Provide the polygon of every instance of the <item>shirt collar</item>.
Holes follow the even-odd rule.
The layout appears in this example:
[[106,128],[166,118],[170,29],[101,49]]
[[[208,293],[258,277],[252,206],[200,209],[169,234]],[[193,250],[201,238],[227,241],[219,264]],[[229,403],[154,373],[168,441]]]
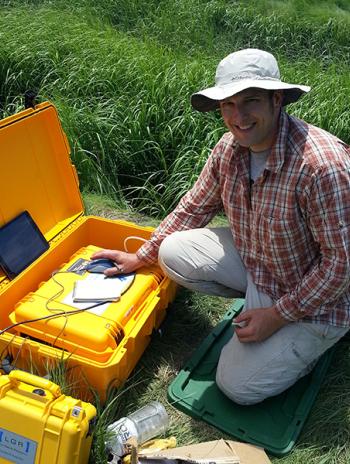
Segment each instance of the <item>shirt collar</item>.
[[272,145],[270,154],[267,160],[266,166],[265,168],[271,171],[276,172],[281,168],[284,162],[287,144],[289,125],[289,118],[287,113],[282,109],[280,114],[279,121],[279,125],[278,132],[275,143]]

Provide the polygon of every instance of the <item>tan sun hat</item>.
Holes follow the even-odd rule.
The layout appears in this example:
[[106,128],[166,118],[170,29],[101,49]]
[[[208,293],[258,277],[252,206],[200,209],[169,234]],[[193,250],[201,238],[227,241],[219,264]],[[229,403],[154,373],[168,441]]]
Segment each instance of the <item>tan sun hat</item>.
[[221,100],[229,97],[249,88],[257,88],[269,90],[284,90],[283,106],[290,103],[297,101],[301,95],[310,91],[310,87],[308,86],[284,83],[280,79],[280,74],[277,62],[273,55],[265,51],[257,49],[245,49],[230,54],[221,61],[217,67],[215,79],[215,86],[203,90],[192,95],[191,100],[192,105],[197,111],[205,112],[217,109]]

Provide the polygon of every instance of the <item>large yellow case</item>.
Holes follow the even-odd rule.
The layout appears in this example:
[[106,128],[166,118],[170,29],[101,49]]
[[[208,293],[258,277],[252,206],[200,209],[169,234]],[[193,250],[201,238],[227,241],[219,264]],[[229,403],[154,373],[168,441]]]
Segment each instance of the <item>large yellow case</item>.
[[[84,216],[76,171],[70,160],[68,142],[60,124],[56,109],[51,103],[47,102],[0,121],[1,172],[0,177],[0,226],[8,222],[24,210],[28,211],[50,244],[51,248],[12,281],[0,272],[0,331],[14,323],[21,322],[19,326],[6,331],[0,335],[0,354],[2,359],[7,355],[22,369],[42,375],[62,361],[66,363],[70,381],[75,387],[74,394],[86,399],[91,399],[91,388],[103,402],[110,387],[118,387],[127,379],[149,342],[151,334],[163,322],[169,302],[174,298],[176,287],[174,283],[164,276],[157,265],[137,271],[135,282],[116,304],[110,305],[102,315],[89,313],[52,319],[46,322],[31,324],[24,321],[47,314],[47,308],[40,304],[40,298],[50,298],[48,287],[53,272],[59,269],[64,270],[74,257],[85,250],[102,248],[123,249],[124,240],[132,235],[148,240],[153,228],[139,226],[125,221],[114,221],[91,216]],[[136,240],[129,240],[128,250],[134,253],[141,244]]]
[[61,394],[59,386],[48,380],[15,369],[8,375],[0,375],[0,463],[25,464],[87,464],[92,440],[93,427],[97,411],[93,405]]

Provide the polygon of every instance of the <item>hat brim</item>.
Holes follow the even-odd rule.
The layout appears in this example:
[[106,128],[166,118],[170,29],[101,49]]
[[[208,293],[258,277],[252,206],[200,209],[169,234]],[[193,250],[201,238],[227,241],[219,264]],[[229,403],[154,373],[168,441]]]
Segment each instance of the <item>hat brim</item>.
[[258,88],[268,90],[284,90],[283,106],[296,101],[305,93],[310,92],[310,86],[289,84],[281,81],[262,79],[257,80],[251,79],[246,79],[239,82],[231,83],[221,86],[216,86],[208,88],[196,93],[191,96],[191,103],[193,108],[201,112],[208,112],[219,108],[221,101],[238,93],[249,88]]

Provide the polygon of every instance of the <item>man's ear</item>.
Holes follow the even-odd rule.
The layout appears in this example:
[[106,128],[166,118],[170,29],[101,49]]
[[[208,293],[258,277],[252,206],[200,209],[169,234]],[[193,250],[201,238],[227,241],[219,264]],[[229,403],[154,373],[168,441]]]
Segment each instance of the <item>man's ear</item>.
[[275,90],[274,92],[273,99],[273,103],[275,108],[279,108],[282,106],[284,94],[283,90]]

